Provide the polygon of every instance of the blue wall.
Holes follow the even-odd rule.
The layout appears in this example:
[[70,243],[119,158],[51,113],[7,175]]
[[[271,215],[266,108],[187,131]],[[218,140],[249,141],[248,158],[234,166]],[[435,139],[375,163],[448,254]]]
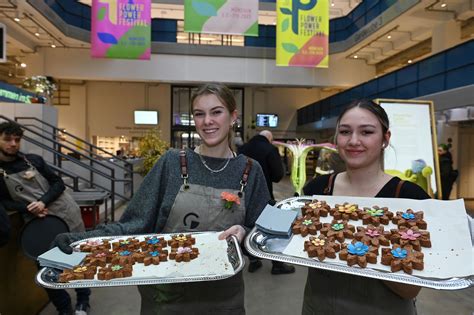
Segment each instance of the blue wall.
[[297,124],[302,125],[333,117],[338,116],[342,109],[352,101],[358,99],[390,98],[395,99],[410,99],[463,86],[474,84],[474,39],[467,42],[391,73],[367,82],[317,102],[308,105],[298,110],[297,119]]

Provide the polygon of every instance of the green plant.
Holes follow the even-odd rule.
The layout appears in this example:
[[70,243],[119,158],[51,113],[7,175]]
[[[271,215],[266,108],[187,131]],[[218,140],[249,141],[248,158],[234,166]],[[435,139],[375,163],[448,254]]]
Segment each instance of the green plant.
[[144,159],[143,167],[139,172],[144,176],[151,170],[153,166],[156,162],[170,147],[169,143],[161,139],[161,132],[157,127],[148,131],[145,135],[140,141],[138,147],[138,155]]
[[26,78],[23,82],[23,87],[24,87],[36,93],[45,95],[49,97],[51,97],[57,88],[56,85],[51,77],[41,76],[31,76],[33,77]]

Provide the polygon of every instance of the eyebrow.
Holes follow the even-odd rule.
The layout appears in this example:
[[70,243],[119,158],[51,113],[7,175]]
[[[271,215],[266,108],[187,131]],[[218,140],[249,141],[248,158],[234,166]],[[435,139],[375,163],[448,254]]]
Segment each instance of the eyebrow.
[[[357,128],[365,128],[367,127],[376,128],[376,126],[371,124],[365,124],[361,125],[358,125]],[[347,124],[341,124],[343,125],[339,125],[339,128],[343,127],[347,128],[351,128],[351,126]]]
[[[226,107],[222,105],[217,105],[219,106],[216,106],[208,110],[211,111],[217,109],[221,109]],[[203,112],[206,110],[198,109],[193,109],[193,113],[195,111],[203,111]]]

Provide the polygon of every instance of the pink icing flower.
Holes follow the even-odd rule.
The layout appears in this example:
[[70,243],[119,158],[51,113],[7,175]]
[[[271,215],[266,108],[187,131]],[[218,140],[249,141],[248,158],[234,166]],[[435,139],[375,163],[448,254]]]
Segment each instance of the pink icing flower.
[[99,258],[106,257],[106,253],[101,252],[101,253],[96,254],[95,257]]
[[104,243],[100,240],[90,240],[86,242],[87,245],[92,246],[98,246],[103,244]]
[[402,239],[412,240],[416,240],[422,234],[414,232],[410,229],[409,228],[406,232],[402,231],[400,233]]
[[371,237],[373,237],[380,236],[380,232],[379,234],[378,230],[372,229],[367,229],[365,233],[367,235]]
[[179,247],[177,250],[177,254],[191,253],[192,252],[191,248],[187,247]]

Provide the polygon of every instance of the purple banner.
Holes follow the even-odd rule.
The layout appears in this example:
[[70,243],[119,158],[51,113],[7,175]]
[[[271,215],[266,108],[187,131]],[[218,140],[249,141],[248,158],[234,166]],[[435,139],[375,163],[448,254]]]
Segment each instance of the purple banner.
[[136,59],[150,59],[151,49],[151,0],[92,0],[91,33],[91,56],[97,58],[113,58]]

